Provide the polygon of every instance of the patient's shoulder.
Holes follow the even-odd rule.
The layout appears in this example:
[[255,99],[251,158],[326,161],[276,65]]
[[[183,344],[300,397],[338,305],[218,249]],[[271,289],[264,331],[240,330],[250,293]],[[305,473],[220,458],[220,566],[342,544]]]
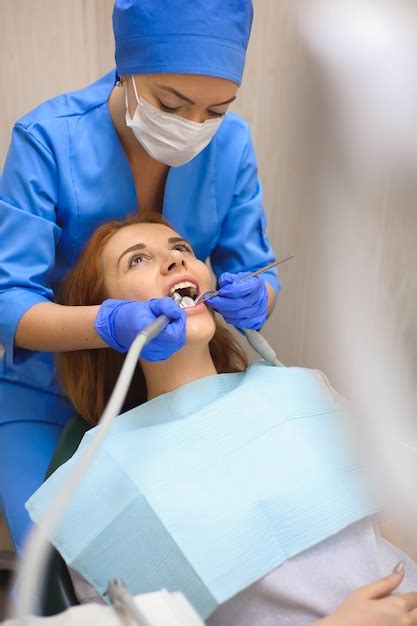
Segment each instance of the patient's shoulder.
[[262,361],[252,363],[247,371],[254,380],[262,386],[263,390],[269,389],[274,393],[280,393],[285,389],[286,393],[298,394],[302,391],[304,397],[311,398],[325,396],[332,404],[335,403],[341,408],[347,408],[347,401],[340,393],[333,388],[327,377],[321,370],[299,367],[276,367],[269,365]]
[[335,400],[339,403],[345,404],[346,400],[340,393],[333,388],[329,381],[327,377],[321,370],[315,369],[305,369],[309,374],[315,378],[315,379],[320,385],[323,391],[330,397]]

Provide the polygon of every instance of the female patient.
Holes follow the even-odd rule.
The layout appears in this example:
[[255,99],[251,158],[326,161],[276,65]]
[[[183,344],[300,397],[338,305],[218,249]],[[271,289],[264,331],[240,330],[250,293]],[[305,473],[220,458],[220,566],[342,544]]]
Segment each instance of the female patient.
[[[322,464],[322,441],[330,440],[327,417],[335,415],[334,401],[323,379],[320,389],[312,374],[297,368],[271,368],[257,364],[249,367],[242,350],[205,304],[193,305],[196,295],[213,287],[213,279],[206,265],[195,258],[189,245],[159,215],[137,216],[103,225],[93,236],[76,265],[63,284],[62,301],[68,305],[100,304],[108,298],[122,300],[125,308],[134,300],[149,301],[149,322],[163,310],[173,321],[154,342],[149,359],[145,347],[125,404],[127,412],[116,419],[109,442],[80,491],[78,514],[69,512],[58,536],[52,539],[67,561],[102,592],[99,581],[112,578],[119,563],[131,570],[116,572],[123,577],[132,573],[151,587],[183,590],[194,605],[201,602],[201,612],[210,626],[295,625],[311,624],[316,618],[321,626],[397,626],[417,623],[417,566],[411,559],[382,538],[366,506],[353,504],[355,467],[344,457],[349,483],[345,500],[338,492],[345,490],[343,472],[334,484],[332,467],[340,468],[332,448],[323,473],[315,469]],[[80,414],[92,425],[97,423],[120,371],[123,356],[112,349],[63,353],[59,359],[63,385]],[[136,509],[124,508],[121,522],[116,517],[93,538],[91,529],[108,515],[107,490],[114,510],[122,504],[120,493],[128,489],[136,469],[142,498],[128,501]],[[27,505],[35,522],[73,460],[57,470]],[[235,489],[221,511],[210,510],[221,487],[219,480]],[[297,481],[311,481],[317,499],[309,501],[305,489],[299,497]],[[167,345],[185,345],[165,360],[155,360],[159,344],[164,355]],[[369,585],[403,559],[406,569]],[[221,471],[220,451],[237,442]],[[201,474],[184,477],[188,465],[196,467]],[[257,518],[247,518],[251,507],[262,512]],[[229,530],[223,551],[211,535],[222,541]],[[264,461],[272,477],[260,469]],[[253,474],[261,477],[253,490]],[[268,435],[262,444],[261,427]],[[278,543],[284,536],[286,552]],[[298,529],[305,520],[305,532]]]

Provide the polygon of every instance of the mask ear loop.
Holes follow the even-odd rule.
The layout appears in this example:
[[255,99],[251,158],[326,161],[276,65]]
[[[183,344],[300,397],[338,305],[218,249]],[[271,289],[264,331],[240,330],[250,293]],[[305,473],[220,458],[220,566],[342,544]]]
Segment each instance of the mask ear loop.
[[135,95],[138,106],[139,104],[139,97],[137,91],[135,80],[133,74],[132,77],[132,81]]
[[131,118],[130,113],[128,105],[128,101],[127,86],[127,82],[124,82],[123,86],[124,92],[124,98],[125,102],[126,114]]
[[[131,118],[130,114],[128,102],[127,84],[127,80],[124,84],[124,94],[125,104],[126,110]],[[133,75],[131,77],[134,91],[137,103],[138,106],[139,104],[139,98],[135,82]]]

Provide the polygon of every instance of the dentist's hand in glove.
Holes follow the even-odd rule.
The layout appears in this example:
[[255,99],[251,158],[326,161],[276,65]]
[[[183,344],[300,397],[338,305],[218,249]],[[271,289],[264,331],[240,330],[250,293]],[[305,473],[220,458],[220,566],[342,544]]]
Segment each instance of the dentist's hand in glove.
[[223,273],[220,277],[218,283],[220,294],[212,298],[207,301],[211,308],[223,316],[226,322],[238,328],[245,328],[253,330],[260,330],[266,321],[268,312],[268,291],[264,280],[260,276],[244,279],[250,272],[242,272],[237,274]]
[[170,297],[160,298],[147,301],[131,301],[110,299],[103,302],[97,315],[94,326],[97,333],[110,347],[120,352],[127,352],[139,332],[161,315],[166,315],[172,320],[161,333],[144,346],[140,357],[148,361],[160,361],[168,359],[177,351],[185,345],[186,339],[186,313]]

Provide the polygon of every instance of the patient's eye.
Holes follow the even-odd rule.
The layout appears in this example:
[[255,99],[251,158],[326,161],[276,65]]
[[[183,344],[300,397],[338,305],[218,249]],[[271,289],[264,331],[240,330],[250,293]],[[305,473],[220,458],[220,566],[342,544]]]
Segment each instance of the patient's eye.
[[146,254],[140,253],[142,254],[135,254],[130,257],[128,261],[128,268],[131,268],[138,265],[142,264],[146,258]]
[[187,252],[193,255],[194,253],[191,247],[192,246],[190,246],[184,242],[180,242],[172,248],[181,252]]

